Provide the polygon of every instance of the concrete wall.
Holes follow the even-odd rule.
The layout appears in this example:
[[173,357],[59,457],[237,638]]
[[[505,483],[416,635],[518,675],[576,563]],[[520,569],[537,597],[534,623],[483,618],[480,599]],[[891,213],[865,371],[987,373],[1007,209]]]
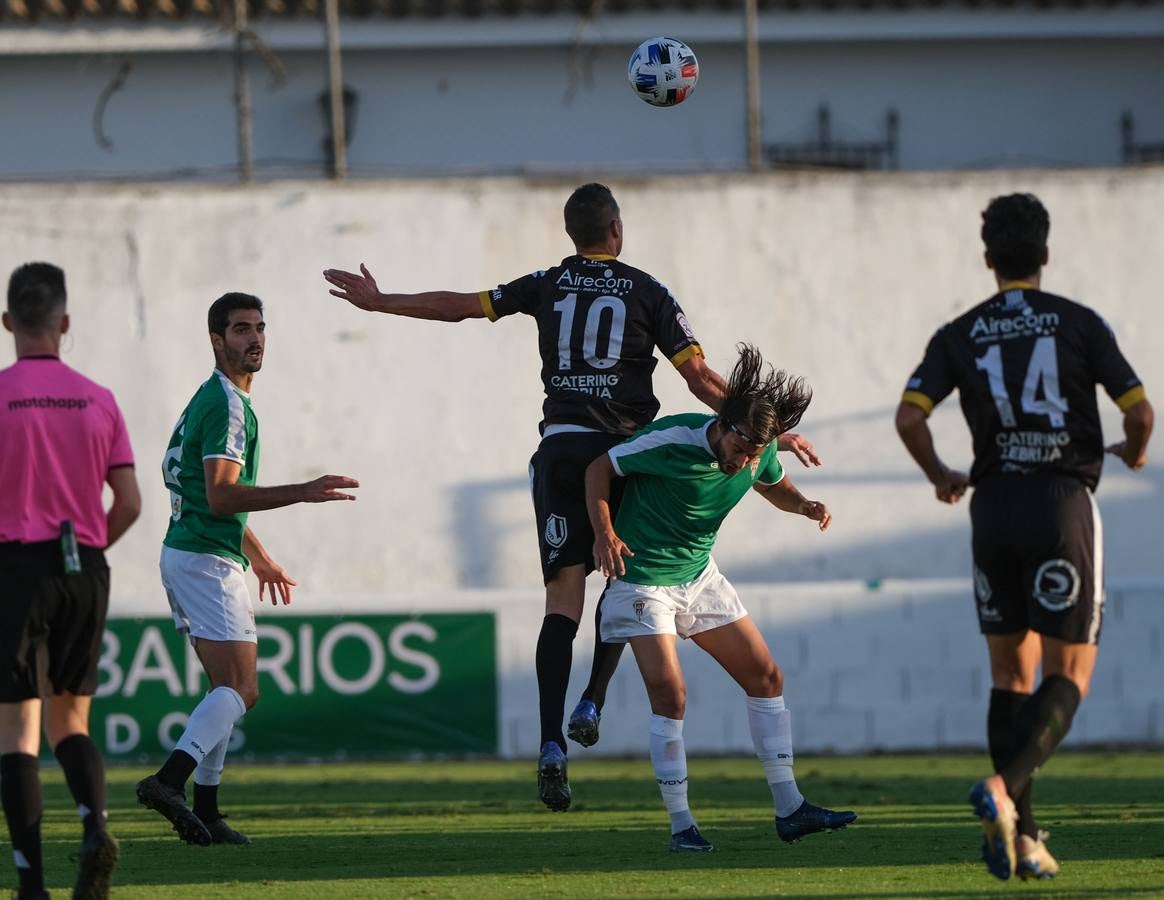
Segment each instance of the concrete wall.
[[[253,390],[263,435],[262,482],[275,484],[333,471],[361,478],[360,501],[257,513],[253,527],[310,591],[348,592],[538,587],[539,579],[526,476],[541,410],[533,321],[523,317],[449,325],[372,316],[327,295],[320,270],[367,262],[385,290],[480,289],[556,261],[569,251],[558,221],[571,182],[514,180],[392,181],[346,186],[281,183],[252,189],[157,187],[9,187],[0,189],[0,238],[6,269],[31,258],[55,259],[69,272],[75,335],[64,358],[115,390],[131,428],[147,500],[143,520],[114,551],[117,585],[131,595],[155,589],[154,558],[168,510],[158,468],[173,422],[212,364],[204,323],[208,302],[229,288],[254,291],[268,303],[268,356]],[[752,340],[775,362],[810,379],[817,393],[802,426],[826,460],[821,470],[791,470],[806,492],[831,504],[837,521],[826,535],[759,502],[744,502],[724,527],[717,557],[728,576],[740,582],[951,576],[969,572],[967,511],[938,504],[896,440],[891,412],[933,329],[992,290],[977,238],[978,213],[990,196],[1017,188],[1038,191],[1053,213],[1048,287],[1101,309],[1151,392],[1164,381],[1159,335],[1164,324],[1157,217],[1164,200],[1164,172],[1023,175],[718,177],[615,183],[628,231],[624,259],[658,275],[678,296],[716,368],[730,368],[737,340]],[[1109,465],[1097,498],[1105,515],[1110,577],[1164,577],[1159,535],[1164,468],[1155,462],[1139,474]],[[951,464],[969,463],[969,436],[952,400],[933,417],[939,446]],[[665,412],[697,408],[665,363],[655,378]],[[1102,402],[1109,435],[1118,435],[1118,411]],[[0,363],[11,360],[11,346],[0,346]]]
[[[367,33],[395,41],[391,27],[365,23],[346,27],[345,79],[359,97],[349,153],[353,173],[542,172],[591,167],[650,173],[743,168],[747,160],[744,68],[737,13],[689,21],[649,20],[638,32],[608,16],[593,22],[519,20],[489,45],[441,46],[460,25],[438,24],[409,46],[371,46]],[[1126,23],[1121,33],[1103,33],[1103,19],[1082,10],[1055,13],[925,10],[861,19],[834,13],[768,15],[763,22],[762,101],[764,142],[815,141],[817,107],[831,105],[835,141],[882,141],[889,107],[900,112],[900,165],[906,169],[933,169],[1118,165],[1121,161],[1119,117],[1126,108],[1135,114],[1140,141],[1164,140],[1164,112],[1156,87],[1164,81],[1164,13],[1154,6],[1105,14]],[[54,52],[38,31],[0,28],[0,177],[206,177],[232,181],[237,158],[232,55],[197,43],[185,52],[145,52],[145,38],[120,52],[117,34],[96,33]],[[250,61],[255,159],[261,172],[322,176],[326,131],[318,100],[326,85],[322,37],[314,23],[299,23],[294,33],[264,24],[263,37],[279,59],[287,78],[279,87],[258,57]],[[701,56],[702,79],[691,99],[675,110],[654,110],[634,97],[625,80],[626,60],[641,37],[662,31],[684,35]],[[99,123],[109,146],[99,147],[94,125],[97,102],[125,60],[133,66],[121,89],[109,98]],[[24,53],[20,43],[41,38],[44,53]]]
[[[525,464],[537,441],[541,389],[532,321],[522,318],[446,325],[372,316],[328,296],[320,270],[367,262],[385,290],[480,289],[553,262],[569,251],[558,221],[571,181],[501,179],[381,182],[343,186],[285,182],[256,187],[0,187],[2,268],[43,257],[68,270],[74,328],[63,358],[116,391],[132,433],[146,500],[142,520],[112,551],[115,614],[164,613],[155,564],[169,509],[158,467],[176,416],[213,365],[204,326],[207,304],[226,289],[254,291],[267,301],[268,356],[253,388],[263,439],[262,483],[305,480],[325,471],[361,478],[360,501],[255,513],[254,529],[300,583],[304,608],[498,609],[501,619],[503,750],[511,755],[533,752],[533,648],[542,603]],[[771,360],[809,378],[817,393],[802,427],[826,459],[820,470],[789,469],[808,494],[830,503],[837,521],[827,535],[758,501],[745,501],[726,524],[715,556],[762,625],[787,672],[803,749],[972,744],[980,738],[987,680],[966,584],[859,586],[889,579],[964,578],[970,570],[967,510],[938,504],[896,440],[891,417],[904,382],[935,327],[992,291],[977,237],[978,214],[990,196],[1019,189],[1038,192],[1052,212],[1051,261],[1044,284],[1102,310],[1152,394],[1163,383],[1164,263],[1156,225],[1164,200],[1164,171],[1025,174],[717,177],[614,182],[627,229],[625,259],[654,273],[676,292],[716,368],[729,368],[736,340],[755,341]],[[1097,496],[1106,521],[1108,578],[1125,586],[1112,604],[1095,692],[1074,734],[1087,739],[1160,739],[1161,603],[1164,468],[1156,461],[1139,474],[1109,465]],[[746,732],[729,681],[687,647],[694,750],[746,749]],[[612,691],[605,751],[639,752],[644,704],[634,667],[625,664]],[[952,465],[969,463],[969,436],[952,399],[932,419],[940,448]],[[697,407],[665,362],[656,376],[664,413]],[[578,641],[572,697],[586,680],[589,623]],[[1108,435],[1118,436],[1118,412],[1102,402]],[[13,357],[0,343],[0,366]]]

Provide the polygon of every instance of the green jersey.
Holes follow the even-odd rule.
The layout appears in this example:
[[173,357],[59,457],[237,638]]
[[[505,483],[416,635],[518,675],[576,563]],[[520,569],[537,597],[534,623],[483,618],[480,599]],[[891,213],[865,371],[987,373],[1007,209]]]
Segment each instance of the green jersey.
[[249,396],[217,369],[196,392],[176,424],[162,466],[163,477],[171,497],[171,519],[163,544],[171,548],[200,553],[208,553],[235,560],[245,567],[250,564],[241,550],[248,514],[215,515],[210,510],[206,492],[204,460],[215,458],[229,459],[241,465],[238,484],[252,485],[256,483],[259,454],[258,426]]
[[636,556],[625,558],[626,572],[622,579],[633,584],[667,586],[692,582],[707,566],[720,526],[728,514],[757,482],[774,485],[785,476],[773,443],[766,447],[756,462],[731,476],[724,475],[708,442],[708,431],[716,417],[702,414],[681,414],[660,418],[608,452],[616,474],[629,477],[614,529]]

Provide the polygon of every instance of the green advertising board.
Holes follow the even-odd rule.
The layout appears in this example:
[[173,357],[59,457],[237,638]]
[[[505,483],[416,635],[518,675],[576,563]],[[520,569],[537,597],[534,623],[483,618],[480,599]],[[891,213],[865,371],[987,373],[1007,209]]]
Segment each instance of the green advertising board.
[[[494,613],[284,617],[258,626],[259,703],[235,726],[230,752],[244,756],[338,758],[497,753],[497,688]],[[99,684],[91,715],[91,734],[110,760],[143,761],[165,757],[183,731],[187,717],[209,686],[189,641],[175,631],[171,619],[110,619],[105,630]]]

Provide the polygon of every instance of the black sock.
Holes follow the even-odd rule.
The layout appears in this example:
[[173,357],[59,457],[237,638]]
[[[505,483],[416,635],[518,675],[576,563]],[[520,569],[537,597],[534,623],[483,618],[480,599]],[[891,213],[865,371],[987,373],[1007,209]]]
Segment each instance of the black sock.
[[544,618],[536,649],[536,670],[538,683],[541,731],[540,745],[553,740],[565,752],[566,744],[562,728],[565,701],[569,680],[572,658],[572,642],[577,632],[578,624],[569,618],[559,614],[548,614]]
[[1020,737],[1018,747],[1010,760],[999,773],[1003,778],[1008,793],[1012,798],[1020,797],[1028,786],[1035,771],[1047,761],[1069,730],[1073,717],[1081,698],[1079,690],[1070,679],[1056,674],[1046,678],[1021,710],[1018,731]]
[[593,701],[600,712],[603,707],[606,697],[606,690],[619,662],[625,643],[604,643],[601,638],[601,624],[602,598],[600,598],[595,611],[595,644],[590,679],[582,694],[582,699]]
[[88,734],[74,734],[61,741],[53,751],[64,773],[68,787],[82,815],[82,823],[85,837],[104,828],[106,817],[106,792],[104,763],[98,748]]
[[[1009,764],[1019,745],[1019,733],[1022,709],[1031,696],[1030,694],[995,688],[991,690],[988,718],[988,742],[994,770],[998,774]],[[1020,796],[1014,799],[1019,818],[1018,826],[1020,833],[1036,839],[1038,831],[1032,808],[1032,796],[1033,781],[1029,781]]]
[[0,754],[0,797],[4,810],[14,854],[18,860],[17,869],[20,893],[29,896],[39,895],[44,889],[40,830],[43,806],[39,778],[39,766],[36,756],[22,753]]
[[189,754],[176,748],[156,774],[159,780],[164,784],[174,789],[184,791],[186,782],[197,767],[197,761]]
[[195,782],[193,792],[193,813],[206,825],[223,817],[218,807],[218,785],[203,785]]

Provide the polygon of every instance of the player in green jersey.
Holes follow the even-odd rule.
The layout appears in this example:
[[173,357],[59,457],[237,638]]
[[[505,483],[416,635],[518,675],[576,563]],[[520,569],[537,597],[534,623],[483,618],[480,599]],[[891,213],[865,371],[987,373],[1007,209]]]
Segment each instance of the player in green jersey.
[[[212,687],[190,716],[185,730],[162,769],[137,784],[138,801],[164,816],[187,844],[250,843],[247,837],[226,824],[218,808],[217,791],[234,722],[257,702],[257,637],[251,600],[243,574],[249,565],[258,579],[260,601],[266,592],[273,605],[290,603],[295,581],[272,559],[247,524],[247,513],[301,503],[356,499],[342,489],[358,487],[357,480],[328,474],[307,483],[265,487],[256,486],[259,451],[258,427],[249,394],[254,374],[260,370],[266,343],[262,302],[251,294],[227,293],[210,306],[208,324],[216,367],[180,416],[163,462],[163,477],[171,498],[171,521],[162,547],[161,576],[177,628],[189,636]],[[194,810],[185,805],[185,783],[194,774]]]
[[[854,812],[836,812],[808,803],[794,780],[790,716],[783,699],[783,676],[760,632],[710,555],[722,521],[751,489],[780,509],[808,517],[824,531],[832,520],[825,503],[807,500],[790,481],[775,455],[778,435],[795,427],[810,402],[811,392],[802,379],[767,369],[755,348],[743,345],[718,416],[692,414],[663,417],[590,463],[586,473],[587,506],[595,536],[594,565],[611,579],[602,601],[602,640],[629,642],[646,686],[652,712],[649,737],[651,760],[671,823],[672,851],[708,851],[714,848],[700,833],[687,801],[687,766],[682,734],[686,690],[676,650],[676,635],[689,638],[712,656],[745,691],[750,730],[774,800],[777,834],[788,843],[812,833],[842,828],[856,819]],[[615,523],[609,507],[613,478],[628,479]]]

